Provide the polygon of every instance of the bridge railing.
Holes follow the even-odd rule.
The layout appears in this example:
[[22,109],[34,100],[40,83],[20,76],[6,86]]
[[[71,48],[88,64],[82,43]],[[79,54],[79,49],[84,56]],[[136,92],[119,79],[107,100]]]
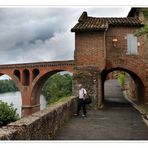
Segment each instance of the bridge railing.
[[26,68],[41,67],[45,67],[52,66],[50,67],[55,66],[67,66],[75,64],[74,63],[74,61],[72,60],[69,60],[65,61],[53,61],[49,62],[51,61],[47,62],[41,62],[29,63],[15,64],[8,64],[0,65],[0,69],[7,69],[10,68],[8,69],[13,68]]
[[33,114],[27,117],[25,117],[15,122],[8,124],[8,125],[1,128],[0,129],[0,140],[45,140],[54,139],[56,133],[61,126],[67,121],[68,121],[74,112],[76,108],[76,97],[73,96],[68,99],[68,101],[58,103],[43,110]]

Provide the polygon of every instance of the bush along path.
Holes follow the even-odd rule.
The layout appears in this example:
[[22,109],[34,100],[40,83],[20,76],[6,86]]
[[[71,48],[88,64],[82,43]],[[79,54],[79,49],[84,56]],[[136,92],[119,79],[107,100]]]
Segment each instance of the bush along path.
[[9,104],[0,100],[0,127],[4,126],[19,119],[19,116],[16,112],[17,108],[16,110],[11,103],[9,106]]

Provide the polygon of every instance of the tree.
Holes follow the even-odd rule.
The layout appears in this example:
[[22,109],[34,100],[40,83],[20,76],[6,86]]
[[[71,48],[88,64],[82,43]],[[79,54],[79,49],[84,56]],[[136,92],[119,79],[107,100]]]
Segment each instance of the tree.
[[[148,35],[148,24],[145,24],[143,28],[142,26],[136,33],[135,31],[135,36]],[[148,20],[148,8],[147,10],[143,12],[145,20]]]
[[15,83],[11,80],[0,80],[0,93],[10,92],[17,91],[18,91],[18,89],[15,85]]
[[148,35],[148,25],[146,23],[146,25],[138,30],[135,34],[135,36]]
[[43,86],[42,93],[45,96],[46,100],[50,103],[56,101],[63,97],[70,96],[72,93],[72,76],[68,74],[60,75],[62,74],[56,74],[54,75],[46,81],[45,85]]

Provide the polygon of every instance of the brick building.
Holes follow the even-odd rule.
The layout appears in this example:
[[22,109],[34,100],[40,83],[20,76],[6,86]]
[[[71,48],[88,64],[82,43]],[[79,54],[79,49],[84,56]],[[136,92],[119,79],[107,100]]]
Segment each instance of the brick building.
[[123,18],[106,18],[92,17],[87,15],[87,12],[83,12],[79,19],[77,24],[70,30],[75,33],[75,51],[74,56],[75,66],[76,72],[74,77],[76,85],[78,83],[82,83],[87,89],[89,93],[93,97],[94,101],[93,101],[97,108],[99,108],[103,102],[104,96],[104,82],[108,74],[113,71],[117,70],[121,70],[127,72],[133,79],[135,83],[136,87],[137,97],[140,102],[144,103],[148,103],[148,59],[147,61],[148,46],[146,47],[145,43],[147,38],[144,36],[135,37],[134,34],[139,28],[143,26],[145,22],[144,13],[145,9],[137,9],[135,8],[130,11],[128,16]]

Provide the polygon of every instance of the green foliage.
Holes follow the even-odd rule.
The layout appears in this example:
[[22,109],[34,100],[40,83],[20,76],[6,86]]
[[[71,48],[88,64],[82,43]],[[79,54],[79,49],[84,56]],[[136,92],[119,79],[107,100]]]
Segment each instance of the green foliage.
[[4,126],[19,119],[19,115],[16,113],[16,109],[12,107],[14,106],[12,104],[8,105],[8,103],[6,103],[0,100],[0,127],[3,126]]
[[140,104],[142,105],[138,105],[139,108],[143,114],[148,114],[148,105],[144,104]]
[[57,101],[61,98],[72,95],[72,76],[68,74],[60,75],[62,74],[55,74],[55,75],[48,79],[43,87],[42,92],[42,93],[45,97],[48,102],[48,104],[51,104]]
[[[135,32],[135,36],[148,35],[148,24],[145,24],[145,26],[140,28],[139,30]],[[147,19],[148,19],[148,11],[146,11],[148,10],[144,11],[144,18]]]
[[148,18],[148,11],[144,11],[144,17],[147,18]]
[[18,89],[15,85],[15,83],[11,80],[0,80],[0,93],[10,92],[17,91],[18,91]]
[[145,34],[148,35],[148,25],[146,24],[145,26],[141,28],[136,32],[135,33],[134,35],[136,36],[140,36]]
[[118,81],[121,87],[123,88],[125,84],[125,75],[123,73],[119,73],[118,76]]

